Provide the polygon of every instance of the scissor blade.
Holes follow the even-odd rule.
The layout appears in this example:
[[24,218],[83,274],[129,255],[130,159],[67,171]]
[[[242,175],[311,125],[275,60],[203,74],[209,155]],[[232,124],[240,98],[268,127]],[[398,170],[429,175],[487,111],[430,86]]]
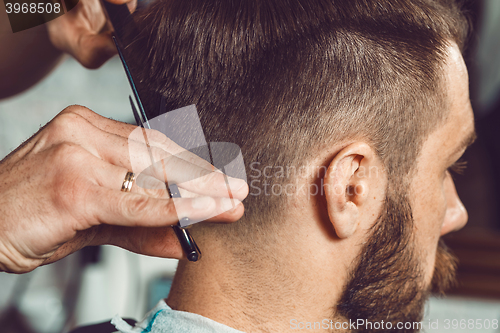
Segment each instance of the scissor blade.
[[131,96],[129,94],[129,99],[133,113],[137,126],[145,127],[144,126],[143,122],[136,108]]

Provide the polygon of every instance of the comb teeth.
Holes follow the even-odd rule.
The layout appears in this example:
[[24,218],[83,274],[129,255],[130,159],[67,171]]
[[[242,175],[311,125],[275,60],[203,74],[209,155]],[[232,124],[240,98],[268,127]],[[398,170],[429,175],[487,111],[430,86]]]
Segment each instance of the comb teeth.
[[[117,49],[120,58],[137,104],[137,108],[131,96],[129,94],[129,99],[136,123],[144,129],[151,129],[147,116],[145,112],[140,98],[128,66],[124,58],[123,54],[116,38],[113,36],[113,40]],[[181,227],[182,226],[187,227],[190,223],[190,219],[184,217],[178,224],[173,226],[175,232],[189,261],[196,261],[200,259],[201,253],[196,243],[188,231]],[[169,188],[167,184],[165,184],[166,189],[171,197],[181,197],[176,184],[174,188]],[[143,130],[144,139],[147,146],[152,165],[155,163],[147,137],[145,131]],[[165,105],[163,95],[160,103],[163,105],[162,111],[164,111]],[[175,196],[172,195],[172,189],[175,193]]]
[[[118,54],[123,66],[128,80],[130,85],[137,104],[136,112],[140,117],[138,118],[143,121],[138,122],[138,126],[140,124],[145,128],[150,129],[149,121],[145,112],[139,95],[134,82],[130,71],[120,47],[114,35],[112,38],[114,42],[118,52]],[[138,113],[137,111],[138,108]]]

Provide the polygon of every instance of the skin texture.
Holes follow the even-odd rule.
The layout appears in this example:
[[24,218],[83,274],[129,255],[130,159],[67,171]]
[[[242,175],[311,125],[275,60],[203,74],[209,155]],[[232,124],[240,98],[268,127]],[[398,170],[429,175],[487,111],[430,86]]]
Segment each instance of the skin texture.
[[[404,285],[412,273],[414,279],[404,289],[396,290],[401,284],[384,284],[386,295],[403,293],[409,306],[399,309],[404,318],[418,318],[437,264],[440,280],[446,280],[452,269],[452,260],[443,251],[437,252],[440,236],[463,227],[467,220],[467,214],[457,195],[448,169],[463,153],[474,132],[473,116],[469,100],[467,71],[457,47],[453,46],[449,50],[444,72],[446,79],[446,91],[450,102],[447,119],[424,141],[414,172],[407,186],[403,182],[391,187],[382,163],[368,143],[359,138],[323,147],[321,155],[308,164],[313,167],[327,167],[327,173],[319,179],[312,174],[300,180],[307,185],[322,183],[325,192],[323,196],[312,196],[298,192],[282,217],[287,221],[287,227],[275,231],[264,257],[243,259],[244,255],[234,259],[224,248],[223,240],[200,237],[199,244],[211,250],[206,252],[203,260],[197,263],[180,262],[167,303],[175,309],[197,313],[237,329],[250,332],[294,332],[289,320],[295,319],[299,322],[313,322],[342,317],[336,310],[337,305],[345,301],[342,297],[369,242],[383,243],[383,239],[372,239],[373,227],[377,220],[390,221],[384,211],[392,212],[394,222],[409,222],[406,251],[397,259],[413,268],[402,275],[399,267],[395,268],[396,277]],[[363,314],[383,318],[383,312]],[[312,329],[307,332],[325,332],[320,329]],[[366,305],[370,305],[370,299],[366,299]],[[405,204],[406,210],[399,209]],[[373,273],[365,270],[363,274]]]
[[[138,127],[105,118],[82,106],[71,106],[66,109],[0,163],[0,270],[16,273],[28,272],[41,265],[55,261],[87,245],[112,244],[142,254],[162,257],[183,258],[183,253],[170,225],[176,224],[180,216],[215,222],[232,222],[240,218],[243,213],[243,207],[239,200],[245,199],[249,189],[244,181],[227,177],[233,199],[229,199],[225,176],[204,160],[184,150],[158,131],[147,130],[152,155],[155,161],[163,160],[168,174],[168,180],[177,183],[183,194],[189,194],[189,198],[170,199],[165,188],[139,187],[135,181],[130,194],[120,191],[126,173],[134,167],[134,171],[146,170],[150,164],[149,152],[144,144],[128,137]],[[161,173],[149,172],[148,178],[162,184],[166,181]],[[135,152],[132,162],[129,153],[131,146]]]
[[[244,213],[240,201],[248,194],[248,186],[242,181],[229,179],[229,193],[223,174],[214,172],[214,167],[178,146],[158,132],[148,132],[149,140],[153,147],[154,159],[163,163],[148,169],[150,159],[143,142],[129,137],[137,127],[106,119],[83,107],[73,106],[64,110],[53,120],[20,147],[0,162],[0,270],[16,273],[28,272],[43,264],[51,263],[88,245],[112,244],[141,254],[173,258],[183,258],[183,253],[170,225],[176,224],[180,217],[217,222],[234,222]],[[0,82],[1,98],[8,97],[27,89],[47,75],[59,62],[63,52],[71,55],[87,68],[98,68],[117,52],[111,37],[111,28],[98,0],[81,0],[77,6],[66,14],[42,26],[14,34],[10,30],[6,13],[0,10]],[[167,171],[170,181],[177,181],[183,199],[169,200],[164,184],[166,180],[163,169]],[[119,191],[128,170],[136,172],[138,176],[130,194]],[[127,3],[130,11],[135,9],[136,1],[112,0],[116,4]],[[129,157],[134,152],[133,164]]]
[[[112,29],[98,0],[80,0],[77,6],[67,13],[45,24],[20,32],[12,33],[7,14],[5,10],[0,10],[0,73],[0,99],[6,98],[25,91],[46,77],[60,62],[64,53],[70,54],[85,67],[92,69],[98,68],[117,53],[115,46],[111,38]],[[122,4],[126,3],[132,12],[136,6],[136,0],[111,0],[115,4]]]
[[451,104],[451,111],[444,126],[430,135],[424,145],[418,161],[418,170],[412,183],[411,190],[412,205],[416,224],[416,230],[415,234],[417,247],[423,250],[426,284],[430,283],[434,265],[436,246],[441,236],[464,227],[468,219],[467,212],[457,194],[449,169],[463,154],[465,150],[475,136],[474,127],[473,113],[469,98],[468,79],[467,70],[459,51],[456,47],[451,47],[447,70],[446,72]]

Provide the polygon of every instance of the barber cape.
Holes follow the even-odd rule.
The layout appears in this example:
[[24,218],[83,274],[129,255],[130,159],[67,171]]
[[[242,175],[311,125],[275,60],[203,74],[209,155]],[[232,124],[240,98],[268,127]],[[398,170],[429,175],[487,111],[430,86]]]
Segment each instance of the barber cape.
[[133,327],[117,315],[110,321],[115,327],[117,332],[126,333],[164,333],[168,332],[183,333],[244,333],[222,324],[197,314],[182,311],[172,310],[166,303],[162,299],[146,316],[144,320],[138,323]]

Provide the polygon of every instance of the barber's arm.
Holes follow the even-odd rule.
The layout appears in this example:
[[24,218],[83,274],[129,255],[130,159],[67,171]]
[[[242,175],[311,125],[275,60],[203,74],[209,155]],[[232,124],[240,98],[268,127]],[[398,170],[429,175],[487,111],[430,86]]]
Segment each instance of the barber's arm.
[[[244,208],[238,200],[230,201],[223,173],[212,171],[213,167],[204,160],[182,149],[158,131],[149,132],[148,136],[155,161],[166,160],[164,167],[172,181],[179,177],[181,190],[199,197],[170,199],[166,190],[153,190],[134,185],[129,193],[120,190],[127,173],[138,166],[144,168],[151,161],[148,149],[136,149],[137,153],[132,163],[129,156],[130,144],[140,148],[141,142],[130,141],[129,135],[137,127],[105,118],[82,106],[73,106],[64,110],[48,124],[0,163],[0,270],[17,273],[29,272],[39,266],[55,261],[88,245],[112,244],[141,254],[182,259],[183,253],[171,225],[176,224],[179,217],[188,217],[197,220],[212,216],[208,221],[217,222],[234,222],[242,216]],[[245,181],[229,178],[229,185],[234,198],[241,200],[248,194],[248,187]],[[153,173],[149,175],[153,181],[164,182],[161,175]],[[236,204],[234,209],[227,211],[228,204]],[[182,152],[183,158],[174,158]]]
[[46,26],[44,25],[15,33],[12,32],[7,14],[2,0],[0,7],[0,99],[9,97],[28,89],[44,78],[60,61],[63,55],[63,52],[55,48],[50,41]]
[[[4,5],[0,5],[0,99],[9,97],[28,89],[44,78],[60,61],[64,53],[70,54],[84,66],[88,68],[98,68],[117,52],[111,37],[111,30],[99,0],[80,0],[77,6],[65,14],[43,25],[15,33],[12,32]],[[127,3],[131,10],[135,8],[136,0],[110,0],[110,2],[117,4]]]

